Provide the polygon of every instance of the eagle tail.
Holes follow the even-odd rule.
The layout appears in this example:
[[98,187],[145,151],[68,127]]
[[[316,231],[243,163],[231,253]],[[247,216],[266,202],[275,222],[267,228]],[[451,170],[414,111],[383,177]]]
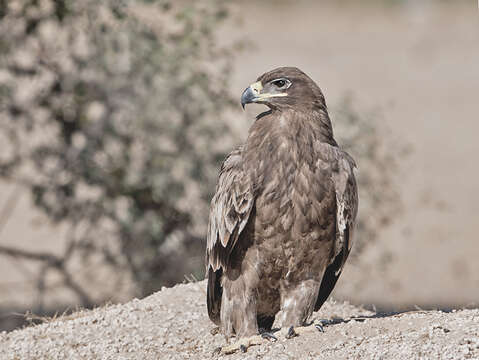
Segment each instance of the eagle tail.
[[220,324],[220,314],[222,293],[221,280],[223,270],[221,268],[215,271],[210,267],[208,267],[208,274],[207,297],[207,303],[208,315],[212,322],[219,326]]

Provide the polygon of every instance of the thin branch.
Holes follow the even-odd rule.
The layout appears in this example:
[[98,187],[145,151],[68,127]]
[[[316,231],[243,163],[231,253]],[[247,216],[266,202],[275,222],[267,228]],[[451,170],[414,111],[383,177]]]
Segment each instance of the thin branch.
[[26,259],[34,261],[38,261],[46,263],[46,268],[50,267],[54,268],[62,275],[64,284],[76,293],[84,307],[91,307],[95,304],[85,290],[75,281],[73,279],[71,275],[66,268],[65,263],[65,259],[49,253],[33,252],[20,249],[17,249],[0,245],[0,253],[9,256]]
[[4,205],[0,212],[0,233],[1,233],[3,229],[8,222],[16,207],[18,203],[19,197],[20,197],[22,188],[21,187],[17,185],[12,192],[11,192]]
[[95,304],[94,302],[87,293],[83,289],[79,284],[75,282],[71,276],[71,274],[64,268],[62,268],[62,270],[59,269],[63,276],[65,285],[67,286],[75,292],[80,299],[82,306],[90,308]]
[[50,264],[50,266],[55,267],[61,267],[64,260],[57,256],[49,253],[37,252],[33,252],[0,245],[0,253],[8,256],[21,258],[36,261],[46,262]]
[[44,299],[46,288],[46,276],[48,271],[50,267],[49,267],[48,263],[45,263],[40,270],[38,275],[36,284],[38,293],[36,302],[37,304],[37,308],[40,313],[42,313],[44,309]]

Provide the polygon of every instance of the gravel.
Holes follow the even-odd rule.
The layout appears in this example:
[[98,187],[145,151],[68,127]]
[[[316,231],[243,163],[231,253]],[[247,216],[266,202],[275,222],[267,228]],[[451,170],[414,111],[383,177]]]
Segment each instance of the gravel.
[[348,304],[331,300],[326,303],[321,310],[313,315],[313,320],[330,319],[329,325],[324,327],[324,333],[312,331],[289,340],[281,338],[276,342],[266,342],[262,345],[251,347],[246,354],[239,353],[228,355],[212,355],[214,349],[225,344],[225,338],[220,334],[211,334],[215,327],[207,317],[205,299],[206,282],[202,282],[178,285],[172,288],[166,288],[142,300],[135,299],[125,304],[107,306],[89,311],[82,311],[35,326],[7,333],[0,333],[0,359],[184,359],[225,358],[232,359],[383,359],[479,359],[479,310],[459,310],[450,312],[432,311],[416,311],[384,316]]

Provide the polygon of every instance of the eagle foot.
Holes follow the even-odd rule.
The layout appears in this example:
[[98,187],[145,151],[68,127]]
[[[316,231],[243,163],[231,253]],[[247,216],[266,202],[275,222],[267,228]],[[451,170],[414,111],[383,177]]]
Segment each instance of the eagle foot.
[[[213,352],[213,355],[223,355],[232,354],[239,351],[243,353],[247,352],[248,348],[255,345],[259,345],[263,344],[266,340],[274,342],[278,341],[278,337],[274,335],[270,332],[263,331],[258,335],[240,339],[235,343],[218,348]],[[280,333],[284,334],[286,339],[290,339],[302,334],[311,332],[316,330],[320,332],[324,332],[323,321],[318,324],[314,324],[314,326],[305,326],[297,327],[291,326],[286,330],[284,327]]]
[[300,335],[313,332],[316,330],[320,332],[324,332],[324,326],[326,325],[325,323],[321,321],[320,323],[297,327],[291,326],[288,328],[283,328],[280,333],[284,334],[285,339],[290,339]]
[[228,354],[232,354],[238,351],[240,351],[243,353],[247,352],[248,348],[255,345],[259,345],[265,342],[265,338],[269,340],[268,336],[264,337],[262,333],[261,335],[257,335],[246,338],[242,338],[238,341],[230,345],[224,346],[215,350],[213,354],[221,354],[225,355]]

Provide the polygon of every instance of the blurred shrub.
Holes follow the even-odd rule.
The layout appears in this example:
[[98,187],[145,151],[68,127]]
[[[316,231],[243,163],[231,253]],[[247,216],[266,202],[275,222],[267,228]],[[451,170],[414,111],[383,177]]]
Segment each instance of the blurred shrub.
[[[0,176],[21,183],[31,189],[35,203],[51,220],[72,225],[68,254],[80,252],[84,265],[93,260],[111,265],[117,273],[126,270],[133,280],[139,295],[148,294],[162,285],[181,281],[188,268],[189,247],[203,248],[199,239],[208,213],[207,208],[217,174],[218,165],[231,141],[222,115],[232,104],[228,88],[230,51],[215,47],[213,30],[227,14],[223,2],[212,0],[194,2],[91,0],[0,0],[0,118],[1,136]],[[202,248],[196,254],[203,261]]]
[[380,112],[376,111],[363,112],[357,109],[354,105],[352,94],[346,94],[341,101],[330,109],[336,138],[341,147],[353,156],[358,166],[357,178],[359,191],[359,210],[353,250],[353,259],[364,250],[366,246],[374,243],[384,228],[400,215],[401,207],[401,198],[397,188],[398,183],[396,179],[399,163],[407,154],[409,150],[407,144],[397,141],[388,133],[388,129]]
[[[209,202],[222,158],[239,140],[233,138],[223,118],[224,114],[232,105],[228,83],[232,50],[215,47],[214,30],[227,14],[224,4],[218,0],[194,2],[91,0],[0,0],[0,177],[30,188],[36,206],[52,221],[70,226],[63,253],[48,254],[0,248],[0,253],[42,262],[38,282],[38,290],[47,289],[45,278],[50,269],[61,273],[62,285],[72,289],[85,306],[122,292],[122,281],[133,285],[133,292],[139,297],[182,280],[184,275],[194,272],[203,276],[203,253]],[[395,148],[385,147],[387,141],[376,118],[359,115],[347,99],[333,110],[333,120],[340,143],[354,156],[360,167],[360,185],[361,209],[356,254],[362,245],[372,241],[397,209],[398,197],[393,188],[393,176],[398,155]],[[103,290],[101,296],[92,296],[92,288]],[[110,269],[106,277],[99,275],[105,267]]]

